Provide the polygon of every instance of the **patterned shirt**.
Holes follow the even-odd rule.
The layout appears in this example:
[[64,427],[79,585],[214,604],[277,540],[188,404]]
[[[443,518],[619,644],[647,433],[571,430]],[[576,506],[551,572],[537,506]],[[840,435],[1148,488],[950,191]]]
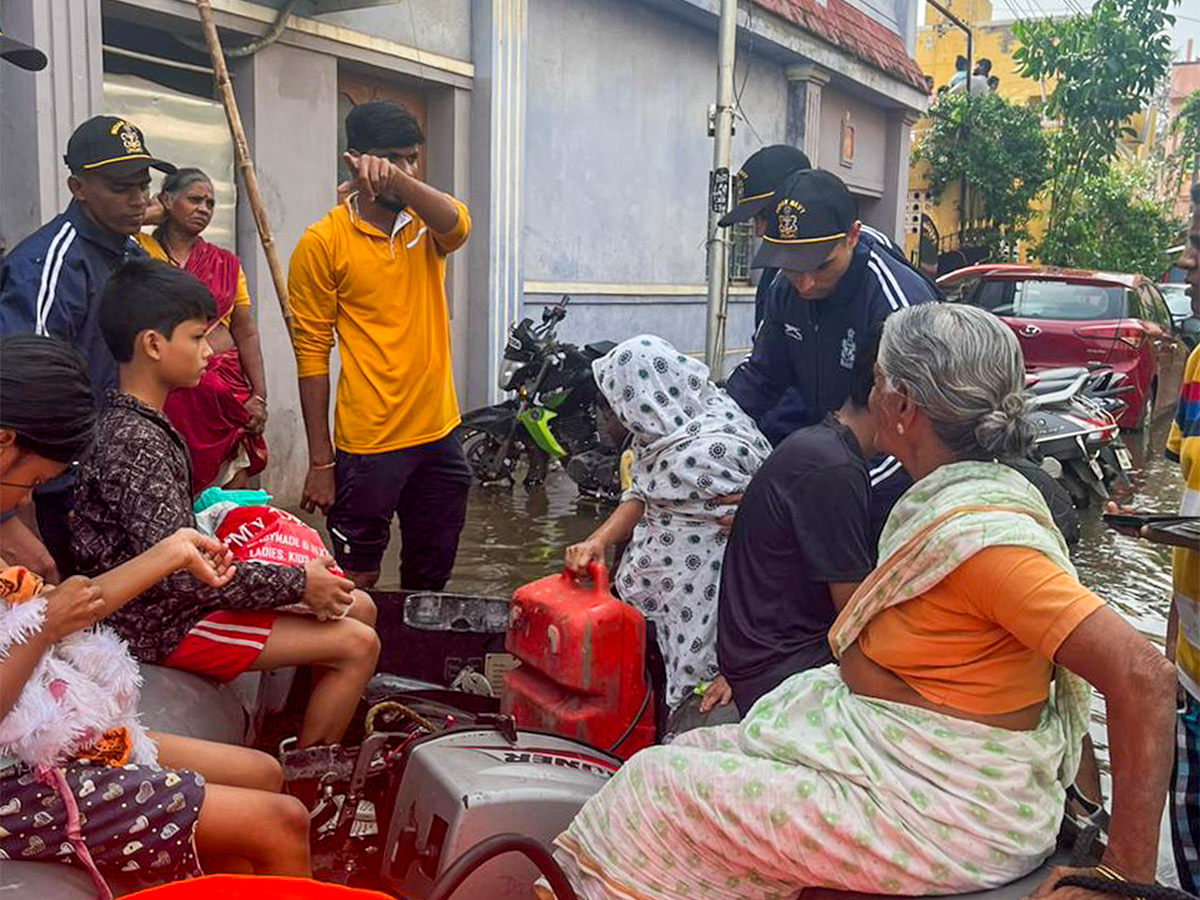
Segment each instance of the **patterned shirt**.
[[[1166,455],[1179,463],[1185,484],[1180,510],[1181,515],[1200,516],[1200,347],[1193,349],[1187,363],[1176,414],[1168,439]],[[1193,697],[1200,699],[1200,552],[1176,547],[1173,563],[1174,605],[1179,621],[1176,658],[1180,681]]]
[[[81,467],[72,518],[72,547],[81,573],[92,577],[122,564],[184,527],[196,527],[192,504],[190,463],[184,441],[161,412],[122,392],[112,392],[100,423],[94,451]],[[200,619],[218,609],[269,609],[301,601],[307,580],[302,569],[263,563],[241,562],[233,581],[221,588],[209,587],[187,572],[177,572],[112,614],[105,620],[129,645],[130,653],[144,663],[162,663]]]

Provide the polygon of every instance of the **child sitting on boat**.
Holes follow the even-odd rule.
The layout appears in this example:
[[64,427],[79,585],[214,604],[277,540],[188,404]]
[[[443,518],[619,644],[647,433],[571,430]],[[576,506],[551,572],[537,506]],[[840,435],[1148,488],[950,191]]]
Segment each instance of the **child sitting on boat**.
[[[0,566],[0,859],[74,861],[90,870],[99,897],[111,897],[105,874],[150,883],[197,875],[201,861],[209,871],[250,869],[259,873],[308,876],[307,812],[299,801],[277,793],[283,778],[277,762],[257,751],[147,732],[136,717],[141,676],[123,641],[100,621],[167,576],[180,572],[216,591],[237,577],[229,552],[220,542],[185,528],[169,534],[123,564],[90,579],[78,575],[53,588],[27,568]],[[33,487],[62,473],[93,444],[96,420],[94,394],[82,360],[70,347],[50,338],[27,335],[0,340],[0,512],[27,503]],[[248,827],[270,821],[271,829]]]
[[[124,264],[111,278],[100,303],[100,327],[119,366],[120,390],[113,392],[99,423],[95,450],[81,467],[72,523],[72,547],[80,572],[95,575],[131,559],[177,529],[195,527],[189,459],[185,443],[161,411],[171,390],[197,384],[211,355],[206,338],[207,321],[212,317],[212,295],[195,276],[160,261],[135,257]],[[112,615],[109,623],[139,661],[179,668],[227,681],[246,671],[314,664],[323,670],[312,691],[299,735],[299,747],[339,742],[378,659],[379,640],[374,628],[376,609],[368,596],[334,571],[332,558],[320,557],[301,567],[246,561],[228,583],[214,588],[185,573],[176,573]],[[300,602],[326,620],[275,611]]]

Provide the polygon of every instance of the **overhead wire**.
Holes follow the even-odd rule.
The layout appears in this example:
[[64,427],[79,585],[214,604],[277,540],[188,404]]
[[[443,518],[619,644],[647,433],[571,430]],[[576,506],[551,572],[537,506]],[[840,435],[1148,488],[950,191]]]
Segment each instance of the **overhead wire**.
[[734,102],[736,113],[747,125],[759,146],[763,146],[764,142],[742,106],[741,99],[745,92],[753,62],[753,54],[755,35],[753,28],[753,4],[747,6],[747,24],[746,29],[749,33],[749,39],[747,43],[747,57],[740,90],[736,90],[736,78],[735,85]]

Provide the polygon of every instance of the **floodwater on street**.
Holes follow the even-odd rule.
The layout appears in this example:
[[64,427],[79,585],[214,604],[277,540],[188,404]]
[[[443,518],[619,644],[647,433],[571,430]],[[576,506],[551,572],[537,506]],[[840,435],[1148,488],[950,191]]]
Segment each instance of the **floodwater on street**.
[[[507,597],[517,586],[560,570],[564,547],[589,535],[609,510],[577,499],[575,487],[562,471],[553,471],[545,486],[528,490],[519,485],[511,488],[473,486],[469,507],[454,574],[447,590]],[[1150,639],[1163,643],[1171,594],[1170,550],[1118,535],[1103,524],[1098,503],[1084,514],[1083,535],[1074,556],[1082,582],[1100,594]],[[1182,488],[1177,466],[1162,456],[1169,420],[1164,418],[1147,434],[1127,433],[1124,438],[1134,460],[1133,492],[1120,502],[1154,511],[1175,511]],[[398,574],[397,543],[395,539],[383,568],[381,587],[396,588]]]

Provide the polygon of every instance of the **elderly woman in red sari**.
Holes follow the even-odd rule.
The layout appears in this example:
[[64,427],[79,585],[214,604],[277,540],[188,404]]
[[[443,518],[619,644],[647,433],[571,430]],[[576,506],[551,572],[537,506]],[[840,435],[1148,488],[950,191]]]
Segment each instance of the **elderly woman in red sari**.
[[176,265],[199,278],[213,295],[218,313],[209,324],[208,340],[214,352],[202,381],[195,388],[176,390],[168,400],[164,411],[189,446],[193,473],[193,491],[197,493],[210,486],[239,488],[265,467],[268,450],[262,435],[267,419],[267,388],[261,347],[244,274],[236,255],[203,240],[200,236],[211,222],[216,199],[210,178],[198,168],[182,168],[165,179],[158,200],[162,207],[161,221],[152,234],[137,235],[142,247],[149,255]]

